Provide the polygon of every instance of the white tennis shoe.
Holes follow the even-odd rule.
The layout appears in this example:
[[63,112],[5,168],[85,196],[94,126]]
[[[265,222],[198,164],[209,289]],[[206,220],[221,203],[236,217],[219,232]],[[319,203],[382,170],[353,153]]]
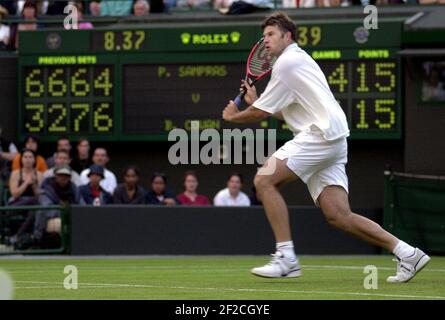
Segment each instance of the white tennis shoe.
[[431,259],[429,256],[416,247],[414,253],[410,256],[403,258],[396,257],[397,259],[397,271],[395,276],[391,276],[387,278],[387,282],[394,283],[408,282],[410,280],[419,272],[426,266]]
[[251,269],[251,273],[255,275],[260,277],[273,278],[294,277],[298,277],[302,275],[301,268],[299,264],[298,259],[290,259],[285,257],[281,251],[276,251],[276,253],[271,255],[272,259],[269,263],[261,267],[258,267]]

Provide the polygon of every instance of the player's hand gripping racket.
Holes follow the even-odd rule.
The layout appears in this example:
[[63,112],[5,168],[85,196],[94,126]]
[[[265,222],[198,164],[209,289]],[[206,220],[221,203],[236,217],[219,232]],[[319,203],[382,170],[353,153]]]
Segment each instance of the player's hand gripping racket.
[[[276,59],[275,57],[271,57],[267,52],[264,42],[264,38],[261,38],[255,45],[248,56],[246,68],[246,75],[245,80],[248,81],[251,86],[271,73],[273,65]],[[247,92],[246,88],[243,89],[234,100],[234,103],[239,107],[241,104],[244,97]]]

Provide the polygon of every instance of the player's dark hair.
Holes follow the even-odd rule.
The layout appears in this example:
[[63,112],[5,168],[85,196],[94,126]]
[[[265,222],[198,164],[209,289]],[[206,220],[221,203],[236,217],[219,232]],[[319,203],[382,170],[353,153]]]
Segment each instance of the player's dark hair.
[[234,176],[239,178],[242,185],[243,183],[243,176],[239,173],[233,173],[231,174],[230,174],[227,180],[228,182],[233,176],[234,178]]
[[283,33],[290,32],[291,34],[291,39],[295,41],[296,41],[297,37],[296,31],[296,27],[295,23],[291,20],[287,14],[283,12],[275,12],[264,20],[261,26],[261,27],[263,31],[267,26],[275,26],[279,28]]

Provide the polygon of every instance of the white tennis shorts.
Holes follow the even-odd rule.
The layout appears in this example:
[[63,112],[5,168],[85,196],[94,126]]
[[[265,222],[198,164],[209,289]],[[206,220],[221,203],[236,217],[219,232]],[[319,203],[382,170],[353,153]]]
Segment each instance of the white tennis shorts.
[[332,185],[342,186],[348,193],[348,180],[345,169],[345,165],[347,162],[347,139],[343,138],[332,141],[328,141],[324,139],[321,131],[303,131],[287,142],[272,155],[281,160],[287,159],[287,167],[291,170],[306,184],[315,204],[318,206],[318,198],[325,187]]

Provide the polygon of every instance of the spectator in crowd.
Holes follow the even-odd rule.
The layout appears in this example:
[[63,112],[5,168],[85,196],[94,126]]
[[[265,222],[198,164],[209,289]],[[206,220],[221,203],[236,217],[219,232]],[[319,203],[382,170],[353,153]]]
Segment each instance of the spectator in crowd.
[[44,12],[48,15],[64,15],[64,8],[68,5],[68,1],[63,1],[59,0],[55,1],[53,0],[51,1],[46,1],[44,2],[46,9]]
[[0,6],[1,6],[5,9],[6,9],[9,15],[15,15],[17,11],[17,3],[16,1],[6,0],[0,0]]
[[[107,150],[104,148],[96,148],[93,155],[93,163],[100,166],[104,168],[104,178],[100,182],[100,186],[106,191],[112,195],[117,185],[117,182],[115,174],[109,170],[106,169],[106,166],[109,161]],[[81,180],[83,186],[89,183],[89,178],[90,168],[81,171]]]
[[162,0],[162,2],[163,10],[168,12],[171,8],[173,8],[177,6],[177,0]]
[[92,1],[90,4],[90,11],[93,16],[130,16],[133,3],[133,0],[103,0],[101,1]]
[[9,45],[10,41],[10,28],[9,26],[2,23],[3,19],[8,15],[8,10],[0,4],[0,50],[8,50]]
[[[28,135],[25,139],[25,149],[29,149],[33,151],[36,156],[36,168],[38,172],[44,173],[48,168],[44,158],[38,154],[38,138],[32,135]],[[12,171],[17,170],[21,168],[20,162],[21,154],[17,153],[14,158],[12,164]]]
[[102,205],[111,204],[113,199],[110,193],[107,192],[104,188],[100,186],[100,182],[105,178],[104,173],[104,169],[101,165],[94,164],[90,166],[88,175],[89,183],[80,187],[79,190],[81,198],[85,204],[90,205],[98,206]]
[[59,137],[57,141],[57,143],[56,152],[50,157],[46,159],[46,163],[49,168],[54,167],[55,165],[55,161],[56,153],[61,150],[65,150],[70,154],[72,147],[70,142],[68,138],[66,137]]
[[17,148],[14,143],[7,140],[2,137],[2,130],[0,127],[0,160],[13,161],[15,157],[18,152]]
[[177,0],[176,2],[176,6],[179,7],[198,8],[210,8],[210,0]]
[[445,87],[444,83],[440,79],[440,72],[438,68],[432,68],[429,73],[426,80],[423,82],[422,91],[422,101],[445,101]]
[[88,140],[83,138],[78,141],[76,149],[77,153],[71,163],[71,166],[73,170],[80,174],[82,171],[90,167],[93,163],[90,157],[90,144]]
[[249,197],[241,191],[243,180],[241,174],[235,173],[230,175],[227,181],[227,188],[222,190],[217,193],[214,199],[214,206],[250,206],[251,204]]
[[[165,4],[166,0],[153,0],[149,0],[150,8],[150,13],[160,13],[165,12],[166,9]],[[167,0],[169,2],[174,1],[175,5],[177,1],[178,0]]]
[[[44,172],[43,176],[44,180],[55,176],[54,172],[57,166],[58,167],[65,166],[69,166],[71,159],[70,155],[68,151],[64,149],[61,149],[56,152],[55,157],[55,166],[51,167],[51,168]],[[81,184],[81,180],[80,177],[78,173],[72,170],[71,175],[71,182],[75,184],[78,188]]]
[[[55,176],[46,180],[42,185],[42,190],[39,199],[40,206],[48,206],[55,205],[66,206],[72,204],[82,204],[78,188],[71,182],[71,167],[64,165],[55,169]],[[34,226],[33,237],[35,241],[42,241],[45,233],[55,233],[60,234],[61,228],[60,210],[56,209],[51,210],[41,210],[36,212]]]
[[197,188],[199,184],[199,180],[197,174],[193,171],[187,171],[184,175],[183,183],[184,185],[184,192],[177,196],[178,201],[183,205],[210,205],[209,199],[205,196],[197,193]]
[[114,192],[113,199],[113,204],[128,204],[137,205],[145,203],[145,196],[146,192],[139,184],[140,172],[139,168],[133,165],[129,165],[124,169],[124,173],[123,175],[124,179],[124,183],[118,185]]
[[19,47],[19,31],[28,31],[37,30],[38,26],[37,22],[37,18],[38,10],[37,5],[35,1],[26,1],[24,4],[22,12],[22,18],[26,21],[22,23],[19,23],[14,33],[14,44],[16,49],[20,48]]
[[12,171],[10,178],[9,185],[10,191],[12,196],[7,205],[33,205],[38,204],[39,187],[43,181],[43,177],[42,173],[36,170],[36,156],[33,150],[29,149],[24,149],[20,155],[19,161],[20,169]]
[[151,190],[147,192],[145,199],[147,204],[170,205],[175,205],[180,204],[176,197],[174,193],[166,189],[167,179],[164,173],[157,172],[152,175],[151,180]]
[[83,21],[84,17],[84,10],[83,3],[79,1],[75,1],[74,6],[77,8],[78,20],[79,21],[78,26],[79,29],[90,29],[94,28],[93,24],[92,23],[87,21]]
[[136,0],[133,6],[133,10],[135,18],[136,17],[141,17],[148,16],[150,11],[150,7],[149,3],[145,0]]

